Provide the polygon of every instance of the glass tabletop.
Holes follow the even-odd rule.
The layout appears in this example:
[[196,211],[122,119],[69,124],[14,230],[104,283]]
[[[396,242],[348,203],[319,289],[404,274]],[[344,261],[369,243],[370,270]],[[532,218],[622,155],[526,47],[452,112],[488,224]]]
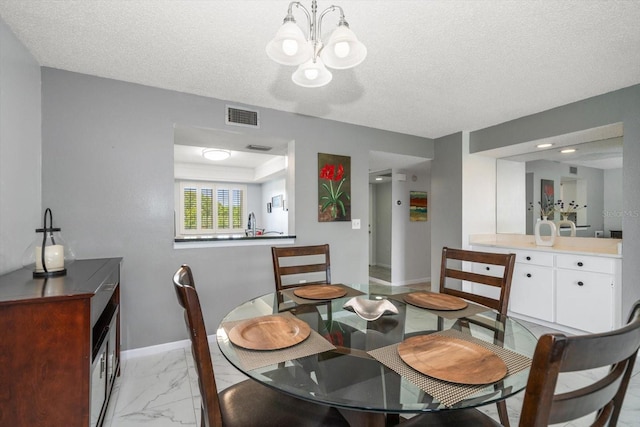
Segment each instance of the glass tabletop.
[[[329,300],[305,300],[295,297],[291,290],[267,294],[244,303],[232,310],[222,321],[217,331],[217,343],[226,359],[242,372],[265,385],[299,398],[340,408],[389,413],[413,413],[480,406],[505,399],[525,388],[529,371],[528,367],[490,384],[474,387],[471,394],[452,404],[425,390],[424,384],[417,384],[414,378],[405,371],[394,369],[371,355],[388,348],[396,351],[393,346],[411,337],[453,331],[512,352],[531,358],[537,341],[534,335],[514,319],[500,316],[492,310],[485,309],[458,319],[455,313],[429,310],[405,303],[402,296],[415,290],[406,287],[374,285],[349,285],[350,293],[346,296]],[[289,313],[309,325],[312,330],[336,348],[305,356],[288,359],[256,368],[246,368],[242,361],[243,352],[268,353],[254,350],[245,350],[234,345],[228,338],[229,326],[234,322],[281,313]],[[343,307],[357,292],[363,293],[356,298],[375,301],[388,301],[398,310],[397,314],[388,312],[374,321],[367,321],[354,311]]]

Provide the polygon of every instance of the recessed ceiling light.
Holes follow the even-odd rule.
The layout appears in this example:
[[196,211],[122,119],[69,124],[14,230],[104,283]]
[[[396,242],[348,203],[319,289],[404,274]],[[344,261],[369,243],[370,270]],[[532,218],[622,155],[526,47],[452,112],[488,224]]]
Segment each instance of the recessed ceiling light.
[[230,152],[226,150],[214,149],[205,149],[202,153],[203,157],[209,160],[217,161],[224,160],[230,157],[231,153]]
[[375,180],[377,181],[381,181],[384,179],[381,177],[376,177]]
[[561,153],[565,154],[572,153],[576,151],[576,149],[572,148],[568,148],[570,149],[564,149],[560,151]]
[[553,146],[553,144],[551,143],[542,143],[544,144],[539,144],[535,147],[540,148],[547,148]]

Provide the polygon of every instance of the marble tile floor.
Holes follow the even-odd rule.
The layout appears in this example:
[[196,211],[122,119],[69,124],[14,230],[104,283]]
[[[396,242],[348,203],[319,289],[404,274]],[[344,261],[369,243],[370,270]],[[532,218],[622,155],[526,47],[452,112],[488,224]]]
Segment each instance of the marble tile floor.
[[[138,427],[147,426],[160,427],[183,426],[200,426],[200,401],[194,365],[189,346],[173,349],[162,353],[123,360],[121,371],[121,376],[117,379],[104,423],[104,427]],[[631,383],[626,396],[620,420],[618,425],[626,427],[640,426],[640,362],[635,368]],[[217,385],[220,390],[247,378],[226,361],[219,351],[214,337],[210,337],[210,342]],[[509,414],[513,427],[518,425],[523,392],[507,400]],[[572,385],[584,382],[587,373],[563,375],[558,386],[563,389],[570,389]],[[532,323],[522,322],[537,336],[550,332],[549,329]],[[495,405],[487,405],[479,408],[498,420]],[[588,425],[587,420],[578,420],[563,426],[568,427],[580,427]]]

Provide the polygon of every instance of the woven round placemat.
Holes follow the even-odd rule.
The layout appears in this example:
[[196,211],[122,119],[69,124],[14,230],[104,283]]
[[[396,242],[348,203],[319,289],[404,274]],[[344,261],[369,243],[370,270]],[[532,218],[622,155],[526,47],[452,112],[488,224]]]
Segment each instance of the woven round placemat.
[[[337,349],[334,345],[328,341],[315,331],[313,329],[308,338],[304,341],[294,346],[278,350],[270,350],[266,351],[245,349],[231,344],[234,348],[237,356],[242,367],[245,371],[261,368],[267,366],[316,354]],[[227,333],[236,325],[244,321],[225,322],[221,325]],[[282,316],[293,316],[289,313],[283,313]]]
[[[451,383],[426,376],[407,365],[400,357],[397,350],[398,344],[392,345],[369,351],[370,355],[439,401],[445,406],[449,407],[486,389],[487,393],[495,391],[493,385],[467,385]],[[507,366],[507,377],[530,367],[532,360],[528,357],[460,332],[456,330],[448,330],[436,333],[442,336],[452,337],[472,342],[490,350],[499,356]]]

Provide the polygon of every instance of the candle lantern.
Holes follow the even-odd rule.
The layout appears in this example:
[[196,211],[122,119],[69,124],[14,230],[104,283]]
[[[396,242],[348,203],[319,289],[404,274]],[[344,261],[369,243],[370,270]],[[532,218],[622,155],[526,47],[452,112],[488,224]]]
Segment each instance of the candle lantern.
[[69,246],[64,241],[61,234],[61,229],[53,227],[52,212],[48,207],[45,211],[43,228],[36,229],[36,233],[42,233],[42,235],[38,234],[32,244],[28,247],[23,256],[23,266],[33,270],[33,277],[52,277],[66,275],[65,263],[68,264],[75,260],[75,255]]

